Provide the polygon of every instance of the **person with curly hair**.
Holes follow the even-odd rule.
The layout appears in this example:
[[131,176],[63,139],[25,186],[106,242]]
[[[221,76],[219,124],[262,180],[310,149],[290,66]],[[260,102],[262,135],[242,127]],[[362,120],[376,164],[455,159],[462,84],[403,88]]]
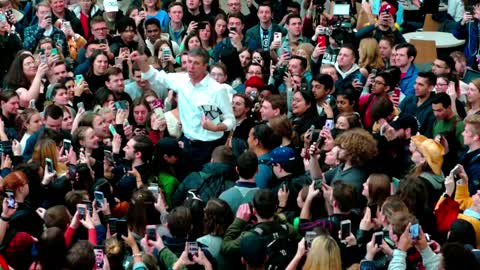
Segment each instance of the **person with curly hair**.
[[353,186],[360,197],[362,189],[362,184],[366,181],[368,174],[365,166],[367,162],[376,156],[378,152],[377,147],[377,142],[369,132],[360,128],[355,128],[344,132],[336,138],[335,143],[340,149],[338,154],[338,158],[341,162],[341,164],[335,168],[324,173],[322,172],[317,160],[319,156],[313,149],[317,147],[311,147],[310,164],[310,171],[313,178],[324,178],[326,184],[331,185],[340,180]]

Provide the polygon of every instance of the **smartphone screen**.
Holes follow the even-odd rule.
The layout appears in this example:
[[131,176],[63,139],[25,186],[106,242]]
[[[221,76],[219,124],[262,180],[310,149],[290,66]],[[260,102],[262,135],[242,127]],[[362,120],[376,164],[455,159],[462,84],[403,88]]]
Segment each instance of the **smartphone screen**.
[[71,179],[75,179],[76,177],[77,169],[76,165],[72,164],[70,164],[69,167],[68,173],[68,177]]
[[157,240],[157,236],[156,227],[155,225],[147,225],[146,229],[147,239],[148,240],[155,241]]
[[305,240],[306,248],[309,249],[311,248],[312,243],[314,239],[317,235],[317,233],[313,231],[307,231],[305,235]]
[[96,269],[103,269],[104,263],[104,253],[103,249],[99,248],[94,248],[95,259]]
[[410,233],[413,240],[417,240],[419,237],[419,224],[417,223],[415,224],[411,224],[410,229]]
[[11,209],[14,209],[15,207],[15,199],[14,192],[12,191],[7,191],[5,192],[7,196],[7,207]]
[[71,147],[71,140],[66,139],[65,138],[63,142],[63,146],[64,152],[65,154],[69,152]]
[[199,247],[197,242],[188,242],[188,251],[189,257],[198,256],[198,251]]
[[120,239],[122,239],[122,236],[128,236],[128,232],[127,223],[125,219],[118,219],[116,223],[117,238]]
[[374,238],[375,244],[376,246],[380,246],[382,245],[383,237],[383,232],[377,232],[375,233],[374,234]]
[[317,43],[319,46],[320,47],[326,47],[326,36],[322,35],[321,35],[317,37]]
[[96,206],[97,208],[101,208],[101,204],[103,204],[104,200],[104,196],[103,192],[99,191],[95,191],[94,194],[95,199],[97,204]]
[[49,158],[45,158],[45,162],[47,167],[48,167],[49,172],[51,173],[55,171],[54,168],[52,160]]
[[351,221],[349,220],[345,220],[341,222],[341,232],[342,240],[349,236],[351,232]]
[[81,220],[85,220],[86,216],[86,206],[84,204],[81,204],[77,205],[77,206],[79,217]]
[[79,74],[75,76],[75,81],[77,85],[81,84],[81,83],[84,79],[83,75],[81,74]]
[[372,221],[375,217],[376,219],[377,208],[377,204],[372,204],[368,206],[370,208],[371,216]]
[[117,233],[117,223],[118,219],[116,218],[109,218],[108,222],[110,231],[111,236],[112,235],[116,233]]

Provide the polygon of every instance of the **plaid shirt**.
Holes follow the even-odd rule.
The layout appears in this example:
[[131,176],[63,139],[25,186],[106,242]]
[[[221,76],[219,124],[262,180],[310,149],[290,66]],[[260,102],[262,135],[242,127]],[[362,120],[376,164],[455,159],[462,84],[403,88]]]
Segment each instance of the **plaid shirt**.
[[[25,29],[24,36],[23,47],[28,50],[33,52],[37,47],[40,40],[45,37],[44,35],[45,29],[41,28],[36,24],[31,26],[30,26]],[[62,49],[63,56],[66,57],[69,55],[68,46],[64,33],[60,30],[54,27],[53,26],[52,31],[49,37],[54,41],[54,43]]]

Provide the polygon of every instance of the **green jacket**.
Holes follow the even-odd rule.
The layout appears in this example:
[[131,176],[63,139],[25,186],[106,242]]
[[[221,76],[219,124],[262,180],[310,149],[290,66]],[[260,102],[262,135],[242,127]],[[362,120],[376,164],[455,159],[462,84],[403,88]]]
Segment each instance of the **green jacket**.
[[[164,248],[158,252],[157,260],[159,264],[160,265],[165,267],[161,267],[161,269],[172,269],[173,266],[178,259],[178,257],[171,251],[166,247]],[[184,267],[180,268],[183,269],[187,269]]]
[[[252,230],[255,226],[238,218],[235,218],[234,222],[229,226],[224,236],[224,240],[222,245],[221,252],[226,258],[237,260],[240,258],[239,252],[240,250],[240,243],[243,238],[252,235],[257,234]],[[295,239],[297,235],[292,225],[288,223],[285,224],[288,226],[288,235],[290,239]],[[286,223],[277,217],[274,217],[274,221],[265,223]]]

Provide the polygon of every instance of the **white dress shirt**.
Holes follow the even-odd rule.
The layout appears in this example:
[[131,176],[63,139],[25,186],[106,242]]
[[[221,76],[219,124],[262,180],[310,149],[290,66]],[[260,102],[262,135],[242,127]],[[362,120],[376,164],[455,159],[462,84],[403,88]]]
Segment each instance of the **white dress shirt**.
[[220,84],[207,74],[202,81],[193,86],[188,73],[167,73],[155,69],[150,66],[150,70],[142,74],[142,79],[150,81],[150,83],[157,82],[178,93],[178,102],[179,114],[183,129],[184,134],[189,140],[212,141],[219,139],[223,136],[224,132],[214,132],[203,128],[201,122],[203,116],[209,117],[214,124],[224,123],[229,131],[235,127],[235,119],[226,87]]

